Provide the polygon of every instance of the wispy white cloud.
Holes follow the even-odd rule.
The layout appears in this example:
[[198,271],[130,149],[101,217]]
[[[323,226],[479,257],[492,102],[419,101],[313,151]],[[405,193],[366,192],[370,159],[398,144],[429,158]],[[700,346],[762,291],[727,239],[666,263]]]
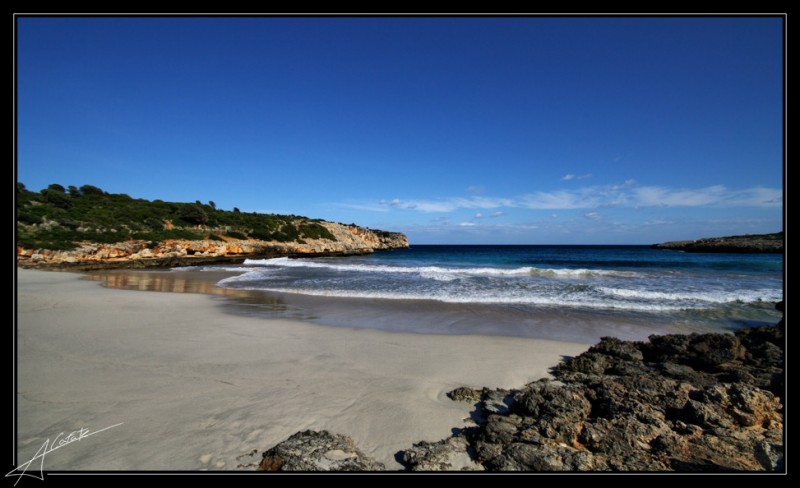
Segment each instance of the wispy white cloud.
[[648,186],[635,188],[631,191],[637,206],[642,207],[654,206],[659,207],[696,207],[703,206],[726,207],[778,207],[782,205],[783,199],[782,191],[777,189],[758,187],[740,190],[730,190],[721,184],[698,189],[683,189],[675,190],[663,187]]
[[589,173],[582,175],[568,174],[561,178],[561,180],[566,181],[577,180],[581,180],[585,179],[590,178],[593,176],[591,173]]
[[461,222],[459,225],[463,227],[472,227],[477,225],[476,223],[472,222]]
[[583,189],[581,190],[561,190],[550,192],[538,192],[520,197],[517,206],[530,209],[569,209],[592,208],[601,204],[602,200],[602,193],[589,189]]
[[468,191],[475,194],[480,194],[485,192],[485,187],[481,185],[471,185],[467,187],[467,191]]
[[718,185],[697,190],[672,190],[667,188],[650,186],[637,188],[633,190],[633,195],[635,196],[636,204],[643,207],[652,206],[658,206],[662,207],[671,206],[705,206],[724,199],[726,190],[724,186]]
[[343,208],[375,212],[389,212],[389,208],[386,207],[385,204],[381,203],[376,204],[372,203],[338,203],[337,206]]
[[593,212],[586,212],[583,214],[586,218],[597,222],[603,220],[603,215],[597,212],[591,211]]
[[513,199],[507,198],[495,198],[474,196],[472,197],[458,197],[446,199],[432,200],[406,200],[394,199],[390,201],[381,200],[381,204],[403,209],[410,209],[425,212],[450,212],[459,209],[490,209],[504,207],[513,207],[518,206]]
[[624,189],[632,186],[636,184],[636,180],[634,179],[628,179],[623,182],[624,183],[612,185],[611,184],[610,188],[612,191],[616,191]]
[[384,212],[392,209],[413,210],[426,213],[447,213],[462,209],[487,211],[496,210],[487,216],[484,212],[476,212],[475,219],[505,215],[500,208],[517,208],[539,210],[573,210],[621,207],[643,208],[650,207],[780,207],[784,201],[781,189],[758,187],[735,190],[719,185],[690,189],[679,189],[660,186],[637,186],[636,180],[630,179],[618,184],[590,186],[575,189],[535,192],[513,197],[498,197],[478,196],[431,199],[401,199],[381,200],[376,204],[358,204],[348,203],[340,205],[349,208]]
[[487,215],[486,215],[480,212],[476,213],[473,218],[475,219],[492,218],[497,218],[502,216],[506,213],[502,211],[497,211]]

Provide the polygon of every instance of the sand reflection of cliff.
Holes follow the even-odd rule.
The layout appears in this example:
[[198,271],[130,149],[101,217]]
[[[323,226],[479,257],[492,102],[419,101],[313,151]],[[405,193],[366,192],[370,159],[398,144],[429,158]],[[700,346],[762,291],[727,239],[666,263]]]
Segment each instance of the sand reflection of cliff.
[[219,294],[235,294],[238,290],[231,290],[218,287],[212,281],[193,279],[166,273],[157,273],[137,272],[135,273],[107,273],[89,276],[90,279],[100,281],[107,287],[133,290],[188,293]]
[[289,318],[303,320],[312,320],[318,317],[302,307],[290,305],[282,298],[266,292],[223,288],[216,285],[218,281],[233,274],[229,272],[187,271],[175,272],[163,271],[115,270],[95,272],[87,275],[87,279],[98,281],[105,287],[130,290],[187,293],[195,293],[224,296],[225,300],[220,304],[228,311],[235,314],[271,318]]
[[278,305],[282,305],[283,301],[279,298],[246,290],[240,290],[217,287],[216,282],[224,276],[217,276],[207,272],[198,277],[189,272],[181,273],[133,271],[107,271],[87,275],[88,279],[101,282],[105,287],[131,290],[186,293],[196,293],[229,296],[245,303],[254,303]]

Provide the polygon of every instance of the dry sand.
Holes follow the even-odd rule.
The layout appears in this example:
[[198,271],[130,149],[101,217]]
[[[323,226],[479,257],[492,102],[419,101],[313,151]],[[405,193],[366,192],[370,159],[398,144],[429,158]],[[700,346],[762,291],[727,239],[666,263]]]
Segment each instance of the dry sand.
[[[453,428],[464,426],[473,405],[450,401],[444,393],[458,386],[517,387],[544,376],[565,355],[575,355],[587,349],[588,345],[521,338],[479,336],[440,336],[328,327],[296,321],[227,315],[213,298],[203,295],[129,291],[104,288],[75,274],[19,269],[18,282],[18,464],[30,460],[45,441],[81,428],[96,431],[118,423],[123,424],[48,453],[44,462],[45,470],[232,470],[240,464],[260,460],[261,452],[302,429],[325,429],[350,436],[363,451],[393,469],[400,469],[394,454],[420,440],[435,441],[449,436]],[[259,455],[241,457],[257,449]]]

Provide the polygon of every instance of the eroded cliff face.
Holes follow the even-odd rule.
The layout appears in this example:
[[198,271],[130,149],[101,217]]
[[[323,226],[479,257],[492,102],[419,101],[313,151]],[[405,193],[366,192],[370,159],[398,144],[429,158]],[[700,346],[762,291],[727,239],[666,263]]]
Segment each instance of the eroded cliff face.
[[337,239],[336,244],[343,245],[343,249],[358,249],[367,247],[375,250],[388,249],[409,248],[408,238],[402,233],[373,230],[351,225],[344,225],[335,223],[325,222],[321,224],[326,227]]
[[221,236],[220,240],[207,239],[199,240],[168,240],[157,242],[133,240],[110,244],[83,242],[74,250],[62,251],[17,247],[18,265],[25,267],[66,267],[73,268],[136,267],[156,267],[207,264],[218,262],[240,262],[246,258],[287,256],[296,257],[367,254],[377,250],[409,248],[408,238],[400,233],[380,231],[328,222],[322,222],[324,226],[335,236],[336,240],[324,239],[305,239],[301,242],[282,242],[251,239],[237,239]]

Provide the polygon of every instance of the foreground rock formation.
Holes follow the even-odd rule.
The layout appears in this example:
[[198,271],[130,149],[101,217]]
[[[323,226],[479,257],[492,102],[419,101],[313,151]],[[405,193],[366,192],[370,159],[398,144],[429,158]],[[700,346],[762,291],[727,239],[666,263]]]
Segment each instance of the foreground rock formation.
[[[408,470],[645,471],[717,472],[724,471],[783,471],[784,332],[781,325],[737,331],[733,334],[704,334],[652,336],[648,342],[626,342],[607,337],[584,353],[554,367],[555,380],[542,379],[517,390],[500,390],[459,388],[447,394],[452,400],[474,403],[476,424],[440,442],[420,442],[401,454]],[[261,470],[274,466],[277,455],[284,464],[317,458],[322,449],[297,447],[297,437],[309,436],[307,432],[298,434],[265,453]],[[298,469],[318,470],[314,460]],[[333,469],[326,460],[321,465],[325,469]]]
[[325,431],[318,432],[309,430],[295,434],[280,444],[265,452],[258,469],[264,471],[368,471],[385,470],[384,465],[368,457],[356,448],[352,440],[342,435],[335,435]]
[[708,238],[686,241],[675,241],[652,245],[651,247],[657,249],[667,249],[701,253],[782,253],[784,249],[783,238],[783,232],[773,234],[736,236],[713,238]]
[[283,242],[248,239],[237,239],[221,236],[219,240],[210,239],[194,240],[168,240],[157,242],[134,240],[111,244],[83,243],[75,249],[67,251],[55,251],[44,249],[17,248],[17,263],[24,267],[51,267],[79,269],[165,267],[220,263],[238,263],[247,258],[260,258],[285,256],[296,257],[309,257],[333,255],[367,254],[379,250],[403,248],[409,247],[407,236],[400,233],[376,231],[356,226],[326,222],[322,223],[337,239],[306,239],[302,242]]
[[[491,390],[450,392],[464,399],[481,397],[476,404],[481,424],[459,434],[473,451],[475,460],[488,470],[579,471],[779,471],[783,469],[783,414],[781,398],[784,390],[783,348],[784,334],[778,326],[738,331],[735,335],[719,334],[652,336],[647,343],[625,342],[608,337],[582,354],[554,368],[555,381],[542,379],[516,391]],[[410,469],[424,467],[427,459],[418,443],[403,455]]]

